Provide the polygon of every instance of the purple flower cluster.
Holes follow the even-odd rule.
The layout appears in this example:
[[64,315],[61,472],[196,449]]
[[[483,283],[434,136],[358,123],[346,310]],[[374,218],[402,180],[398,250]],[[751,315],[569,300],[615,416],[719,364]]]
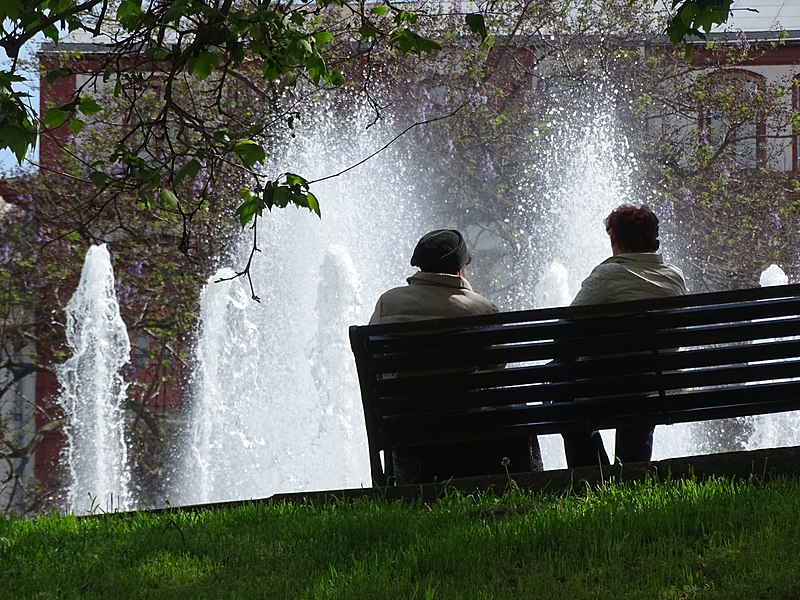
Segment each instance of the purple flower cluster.
[[747,51],[750,47],[750,43],[744,31],[740,29],[736,34],[737,44],[738,48],[742,51]]
[[135,261],[130,265],[129,265],[127,269],[128,273],[134,277],[138,278],[142,277],[143,271],[143,263],[140,261]]

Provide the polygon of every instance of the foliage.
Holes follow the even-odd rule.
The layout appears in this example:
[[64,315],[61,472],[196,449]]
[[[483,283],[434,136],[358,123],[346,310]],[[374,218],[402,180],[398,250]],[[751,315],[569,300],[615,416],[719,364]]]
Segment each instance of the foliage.
[[[322,88],[342,85],[345,81],[341,65],[384,46],[408,55],[431,53],[441,48],[439,42],[416,33],[417,23],[426,13],[388,3],[366,6],[334,1],[281,4],[191,0],[144,4],[139,0],[63,0],[48,2],[9,1],[2,4],[6,30],[2,44],[12,61],[0,81],[6,121],[0,132],[0,147],[12,148],[21,162],[38,129],[22,92],[15,91],[11,84],[21,81],[15,70],[21,46],[39,33],[58,43],[62,31],[90,33],[94,39],[107,41],[95,70],[117,98],[128,97],[125,113],[128,129],[119,136],[108,157],[88,164],[86,178],[105,192],[134,192],[144,201],[156,194],[184,208],[175,188],[202,168],[214,173],[226,164],[250,174],[250,180],[239,217],[245,223],[273,206],[295,204],[319,213],[319,208],[303,179],[291,174],[265,181],[260,171],[270,151],[271,123],[228,113],[236,91],[231,87],[242,83],[259,95],[276,86],[294,88],[305,83]],[[41,122],[43,135],[65,125],[76,135],[101,108],[84,84],[65,103],[47,108]],[[44,77],[51,84],[74,73],[72,64],[53,65]],[[148,115],[137,110],[138,98],[156,88],[160,98]],[[465,24],[483,38],[488,37],[481,16],[473,13]],[[155,140],[160,153],[147,152]],[[183,94],[187,86],[193,86],[194,95]]]
[[757,286],[760,272],[772,263],[782,266],[792,280],[797,277],[797,173],[785,167],[791,152],[791,135],[796,114],[791,101],[793,85],[790,75],[767,81],[748,71],[748,61],[760,59],[776,48],[770,44],[756,44],[741,38],[706,46],[689,65],[653,56],[659,65],[659,72],[643,71],[637,80],[639,104],[629,117],[640,119],[645,126],[637,128],[634,145],[642,168],[644,186],[652,191],[652,198],[662,210],[673,256],[680,257],[691,289],[697,292]]
[[670,41],[674,45],[685,44],[686,53],[690,56],[692,52],[692,46],[687,39],[691,36],[706,39],[713,26],[725,23],[730,15],[733,0],[691,0],[687,1],[673,0],[672,5],[675,14],[667,26],[666,31]]
[[[380,2],[369,5],[350,4],[341,0],[281,4],[196,0],[144,3],[140,0],[5,0],[0,15],[5,26],[2,44],[12,64],[0,73],[0,99],[4,122],[0,123],[0,147],[12,149],[20,162],[35,141],[39,125],[26,101],[28,96],[12,87],[23,80],[16,71],[21,47],[39,34],[57,43],[63,32],[85,32],[108,41],[98,72],[118,97],[129,87],[148,88],[158,82],[162,95],[157,111],[145,118],[136,114],[132,98],[128,118],[131,129],[120,137],[108,159],[91,162],[88,179],[102,189],[136,192],[143,199],[158,193],[174,202],[180,198],[172,189],[203,166],[213,172],[222,161],[242,169],[252,176],[238,217],[246,223],[273,206],[292,204],[320,212],[304,180],[291,181],[295,176],[264,181],[257,170],[269,154],[268,133],[261,121],[233,119],[222,107],[213,106],[230,98],[229,82],[236,79],[269,87],[273,82],[292,87],[304,80],[318,87],[337,86],[346,82],[340,66],[345,61],[367,56],[382,47],[405,54],[418,55],[441,50],[441,42],[419,32],[426,21],[442,17],[424,7]],[[666,30],[674,44],[726,19],[730,0],[674,0],[675,15]],[[65,125],[76,135],[101,107],[82,85],[62,105],[49,107],[40,122],[43,134]],[[463,15],[463,25],[487,47],[493,42],[482,11]],[[183,96],[178,89],[189,79],[209,85],[200,98]],[[45,78],[51,83],[74,73],[70,64],[51,67]],[[142,150],[156,137],[167,147],[163,155],[142,157]],[[171,145],[181,136],[195,136],[195,144],[178,151]],[[254,67],[246,76],[241,70],[246,66]],[[484,12],[496,10],[490,2]],[[211,109],[212,119],[202,114]]]

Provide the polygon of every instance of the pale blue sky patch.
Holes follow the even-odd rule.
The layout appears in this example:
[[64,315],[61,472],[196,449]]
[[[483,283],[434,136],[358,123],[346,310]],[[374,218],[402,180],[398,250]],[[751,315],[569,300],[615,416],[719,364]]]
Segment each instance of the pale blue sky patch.
[[[27,102],[38,116],[40,96],[36,54],[44,36],[38,36],[23,47],[20,53],[20,63],[16,74],[26,78],[26,82],[14,85],[14,90],[25,91],[30,94]],[[13,153],[7,150],[0,150],[0,176],[13,175],[20,167]],[[35,164],[38,160],[38,145],[33,151],[28,153],[28,158],[21,167],[24,171],[29,172],[37,170]],[[10,62],[4,50],[0,47],[0,68],[5,69],[10,68]]]

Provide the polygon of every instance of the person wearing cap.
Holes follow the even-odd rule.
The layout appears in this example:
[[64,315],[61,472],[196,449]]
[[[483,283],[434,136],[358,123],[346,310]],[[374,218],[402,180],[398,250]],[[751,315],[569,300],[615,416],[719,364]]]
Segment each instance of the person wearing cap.
[[[612,256],[597,265],[583,282],[571,306],[618,302],[683,295],[687,291],[683,273],[678,267],[665,263],[659,253],[659,219],[646,204],[639,207],[623,204],[612,211],[604,222],[610,241]],[[609,462],[599,431],[562,433],[568,467],[608,464]],[[615,463],[648,462],[651,460],[654,426],[644,425],[616,428]]]
[[[425,234],[416,245],[410,261],[419,271],[407,279],[408,285],[392,289],[380,295],[369,324],[397,323],[426,319],[454,317],[495,313],[499,311],[491,301],[474,291],[465,277],[471,258],[462,234],[454,229],[438,229]],[[397,485],[430,482],[449,478],[541,470],[541,458],[537,438],[526,436],[509,440],[472,442],[408,448],[394,448],[392,454],[395,481]]]
[[465,277],[467,265],[472,261],[462,234],[458,230],[440,229],[425,234],[416,244],[410,263],[421,270],[407,279],[408,286],[394,288],[380,296],[369,324],[404,322],[425,319],[498,313],[497,307],[488,299],[474,291]]

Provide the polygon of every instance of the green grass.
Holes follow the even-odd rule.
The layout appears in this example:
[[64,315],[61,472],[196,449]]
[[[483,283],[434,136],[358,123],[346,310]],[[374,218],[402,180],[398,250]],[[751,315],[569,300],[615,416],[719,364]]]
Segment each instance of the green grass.
[[800,593],[800,479],[784,478],[767,483],[718,480],[653,482],[619,485],[609,484],[594,492],[558,496],[513,490],[502,496],[450,494],[434,505],[361,499],[320,505],[305,503],[254,503],[239,508],[93,518],[57,517],[0,521],[0,598],[282,598],[401,599],[410,598],[465,599],[574,598],[711,599],[799,599]]

